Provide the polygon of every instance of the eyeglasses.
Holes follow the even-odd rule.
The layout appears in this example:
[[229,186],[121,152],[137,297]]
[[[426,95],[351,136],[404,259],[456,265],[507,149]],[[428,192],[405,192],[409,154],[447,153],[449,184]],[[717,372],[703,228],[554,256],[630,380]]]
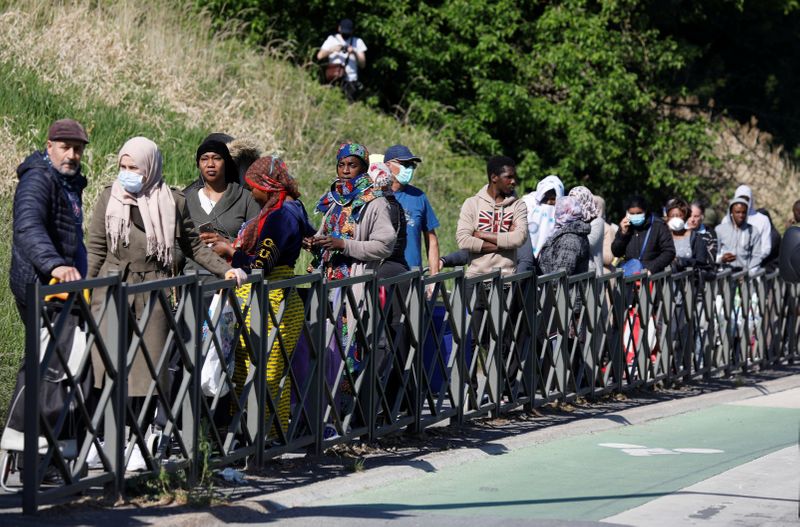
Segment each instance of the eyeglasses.
[[417,162],[412,160],[398,160],[397,159],[389,161],[398,164],[404,167],[409,168],[415,169],[417,166]]

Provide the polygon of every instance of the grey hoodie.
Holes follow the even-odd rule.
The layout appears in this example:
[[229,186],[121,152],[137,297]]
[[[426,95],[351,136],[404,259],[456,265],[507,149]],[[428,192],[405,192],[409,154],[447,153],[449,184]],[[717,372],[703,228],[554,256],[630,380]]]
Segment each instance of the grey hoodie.
[[[494,268],[500,268],[504,276],[516,272],[517,249],[522,246],[528,236],[527,213],[526,203],[515,196],[509,196],[500,203],[495,203],[495,199],[488,194],[488,185],[485,185],[476,195],[466,199],[462,206],[457,226],[456,239],[459,248],[469,251],[469,268],[466,275],[471,277],[491,272]],[[480,254],[484,241],[472,235],[476,230],[497,233],[498,250],[492,253]]]
[[[748,210],[747,223],[753,226],[760,239],[760,247],[758,251],[760,258],[759,262],[770,255],[772,249],[771,234],[772,227],[769,218],[765,215],[758,212],[753,194],[751,188],[746,185],[740,185],[736,190],[734,196],[738,198],[747,197]],[[721,222],[726,224],[731,222],[730,214],[727,214]]]
[[[749,223],[745,222],[741,228],[737,227],[730,213],[732,207],[736,204],[744,204],[749,209],[749,204],[747,200],[742,198],[735,198],[729,202],[727,220],[716,227],[715,230],[719,244],[717,255],[717,263],[724,268],[730,267],[750,270],[758,268],[763,258],[761,254],[761,237],[757,229]],[[722,264],[721,259],[725,253],[732,253],[736,256],[736,260],[727,264]]]

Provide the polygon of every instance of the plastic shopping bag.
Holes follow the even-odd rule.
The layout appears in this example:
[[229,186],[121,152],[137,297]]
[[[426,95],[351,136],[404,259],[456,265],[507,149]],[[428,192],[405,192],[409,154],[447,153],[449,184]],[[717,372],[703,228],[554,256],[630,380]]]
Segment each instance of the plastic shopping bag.
[[[213,340],[207,321],[203,326],[202,336],[203,341],[212,340],[205,358],[201,372],[201,388],[204,394],[210,397],[227,395],[229,388],[222,371],[226,371],[232,376],[234,364],[233,355],[236,342],[235,337],[236,320],[234,310],[230,304],[227,296],[221,293],[216,293],[213,298],[208,312],[209,318],[212,322],[221,310],[214,334],[217,338]],[[219,344],[221,353],[217,350],[217,342]]]

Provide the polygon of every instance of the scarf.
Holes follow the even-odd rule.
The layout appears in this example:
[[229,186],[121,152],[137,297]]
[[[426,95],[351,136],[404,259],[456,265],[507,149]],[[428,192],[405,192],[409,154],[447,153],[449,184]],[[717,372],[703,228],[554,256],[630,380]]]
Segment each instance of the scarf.
[[528,227],[531,244],[534,255],[536,258],[555,227],[555,207],[542,203],[545,195],[549,190],[554,190],[556,194],[557,199],[564,196],[564,186],[560,179],[555,175],[551,175],[546,177],[538,183],[536,191],[526,195],[524,199],[528,208]]
[[[323,235],[343,239],[354,239],[358,219],[366,203],[380,196],[380,192],[374,190],[373,183],[368,174],[362,174],[354,178],[344,181],[337,181],[332,184],[330,191],[321,197],[315,209],[317,213],[325,214],[321,231]],[[332,250],[324,250],[321,255],[327,278],[331,280],[346,278],[350,275],[350,259],[344,256],[340,251]]]
[[354,156],[361,159],[365,166],[369,166],[369,153],[366,147],[357,143],[348,142],[341,144],[337,152],[337,162],[346,157]]
[[250,220],[244,224],[234,244],[234,249],[243,251],[248,254],[252,254],[269,215],[282,207],[287,195],[295,199],[300,197],[296,181],[289,174],[286,164],[279,157],[267,156],[257,160],[249,167],[245,176],[245,181],[251,187],[266,193],[268,197],[257,217]]
[[142,190],[135,195],[126,191],[118,181],[113,182],[110,198],[106,209],[105,220],[106,230],[110,240],[110,251],[116,252],[121,238],[124,247],[128,245],[130,232],[130,207],[134,205],[138,207],[144,224],[146,237],[146,257],[154,256],[166,268],[171,268],[173,261],[173,251],[175,239],[176,217],[176,205],[170,189],[163,181],[162,168],[162,157],[155,142],[143,137],[134,137],[124,144],[118,155],[118,162],[126,155],[131,157],[144,176],[144,184]]
[[382,192],[384,196],[389,196],[393,194],[392,186],[392,176],[390,170],[387,165],[382,162],[375,162],[370,164],[368,171],[368,174],[373,183],[374,188]]
[[577,200],[582,209],[582,220],[588,223],[600,216],[600,212],[595,202],[594,197],[590,190],[584,186],[578,186],[570,189],[569,196]]
[[575,222],[583,220],[585,223],[584,214],[584,209],[577,198],[570,196],[566,196],[557,199],[555,207],[555,218],[556,230]]

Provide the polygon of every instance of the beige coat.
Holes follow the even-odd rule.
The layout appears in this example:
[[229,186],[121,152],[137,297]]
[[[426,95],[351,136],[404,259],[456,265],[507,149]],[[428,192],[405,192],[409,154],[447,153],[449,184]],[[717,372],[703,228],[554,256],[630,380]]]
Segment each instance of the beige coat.
[[[111,185],[103,190],[94,209],[87,240],[88,262],[88,278],[103,277],[114,271],[120,271],[123,281],[132,284],[173,276],[173,269],[164,269],[154,256],[146,257],[146,236],[144,230],[132,222],[129,243],[126,247],[120,242],[115,253],[109,251],[110,244],[105,226],[105,215],[111,192]],[[146,396],[152,377],[143,355],[145,347],[148,355],[155,366],[161,357],[169,330],[166,314],[161,303],[156,303],[144,331],[143,345],[136,349],[133,357],[129,354],[130,373],[128,380],[128,396]],[[185,254],[216,275],[222,277],[231,267],[201,241],[188,212],[184,194],[172,188],[172,193],[176,206],[176,244]],[[131,308],[137,322],[141,321],[149,294],[138,294],[129,299]],[[92,354],[96,386],[102,386],[105,369],[98,350],[94,348]],[[92,304],[95,320],[99,317],[106,289],[99,289],[93,292]],[[162,387],[166,389],[167,367],[166,363],[159,374]],[[101,333],[105,336],[109,334],[107,325],[110,321],[104,320],[100,322]],[[129,334],[131,334],[131,319],[129,319]]]

